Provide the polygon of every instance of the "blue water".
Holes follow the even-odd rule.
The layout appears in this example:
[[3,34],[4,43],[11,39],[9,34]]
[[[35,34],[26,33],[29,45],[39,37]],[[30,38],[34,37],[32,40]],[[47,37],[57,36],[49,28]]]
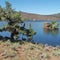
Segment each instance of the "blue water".
[[29,24],[31,24],[33,29],[34,29],[34,31],[38,32],[36,33],[38,34],[34,35],[33,40],[35,43],[39,43],[46,44],[50,45],[55,46],[59,45],[60,47],[60,21],[56,21],[59,23],[59,30],[57,31],[48,32],[44,31],[43,27],[45,22],[52,22],[50,21],[35,21],[37,22],[31,21],[29,22],[28,20],[26,23],[26,28],[30,27],[29,26]]
[[[32,27],[36,33],[36,35],[34,35],[32,41],[34,41],[36,43],[48,44],[49,45],[55,46],[59,45],[60,47],[60,21],[56,21],[59,23],[59,30],[57,31],[53,31],[51,32],[50,30],[50,32],[43,29],[44,23],[47,22],[52,22],[50,21],[34,21],[36,22],[32,21],[27,21],[25,22],[26,24],[25,28],[29,28],[29,24],[31,24]],[[0,35],[4,37],[6,36],[10,37],[10,32],[6,31],[2,31],[4,32],[0,32]],[[7,25],[9,23],[4,22],[0,22],[0,27],[4,25],[5,23]],[[21,34],[20,38],[22,36]]]
[[[10,37],[11,33],[8,31],[2,31],[4,32],[0,32],[0,36],[6,37]],[[6,21],[0,21],[0,29],[3,29],[1,28],[5,26],[8,25],[8,22]]]

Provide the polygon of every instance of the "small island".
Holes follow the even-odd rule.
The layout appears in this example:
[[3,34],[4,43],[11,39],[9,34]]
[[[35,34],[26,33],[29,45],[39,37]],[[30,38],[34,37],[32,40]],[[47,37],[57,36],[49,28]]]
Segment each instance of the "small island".
[[55,21],[53,21],[49,23],[48,22],[44,23],[44,29],[53,30],[55,30],[59,28],[59,24]]

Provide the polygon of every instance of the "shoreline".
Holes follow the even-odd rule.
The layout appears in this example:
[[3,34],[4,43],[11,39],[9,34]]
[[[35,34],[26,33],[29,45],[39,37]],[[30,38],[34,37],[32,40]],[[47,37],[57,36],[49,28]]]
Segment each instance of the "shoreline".
[[60,20],[24,20],[27,21],[35,21],[33,22],[40,21],[60,21]]

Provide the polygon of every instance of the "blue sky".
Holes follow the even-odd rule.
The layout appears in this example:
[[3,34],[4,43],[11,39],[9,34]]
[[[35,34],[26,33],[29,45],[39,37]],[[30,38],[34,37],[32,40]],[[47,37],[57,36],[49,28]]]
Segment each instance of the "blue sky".
[[[38,14],[47,15],[53,14],[60,13],[60,0],[6,0],[9,1],[12,5],[12,7],[18,11],[22,11],[32,13]],[[5,0],[0,0],[0,6],[1,4],[4,8],[5,4]]]

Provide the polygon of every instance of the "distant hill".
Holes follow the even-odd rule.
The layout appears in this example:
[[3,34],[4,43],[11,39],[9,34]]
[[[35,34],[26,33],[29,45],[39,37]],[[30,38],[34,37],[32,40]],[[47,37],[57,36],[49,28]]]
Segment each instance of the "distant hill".
[[60,18],[60,13],[56,14],[51,15],[58,18]]
[[21,12],[22,17],[23,17],[29,20],[60,20],[60,12],[59,14],[47,15],[42,15],[29,13],[23,12]]

